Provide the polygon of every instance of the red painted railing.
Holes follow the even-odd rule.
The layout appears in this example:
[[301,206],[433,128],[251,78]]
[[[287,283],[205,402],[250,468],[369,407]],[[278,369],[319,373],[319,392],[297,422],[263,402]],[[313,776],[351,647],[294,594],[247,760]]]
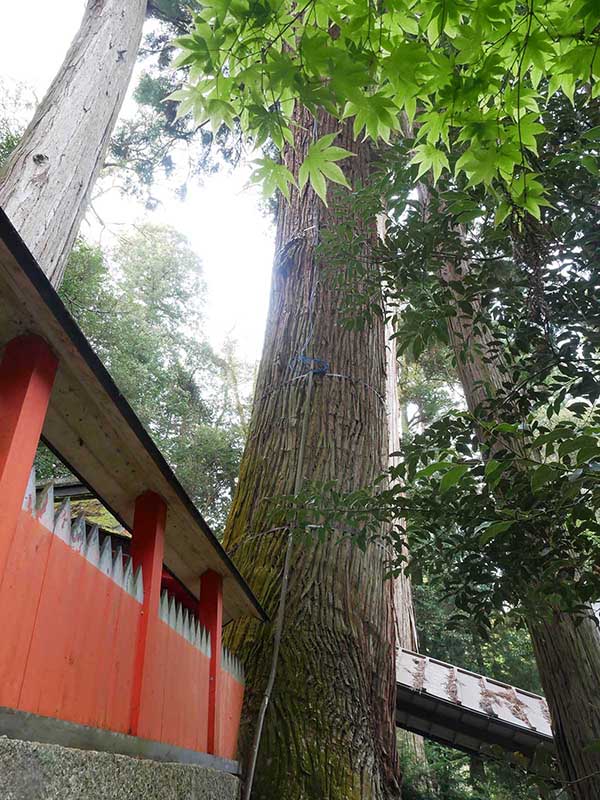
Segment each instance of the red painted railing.
[[51,390],[56,363],[42,339],[23,337],[8,344],[0,366],[0,631],[0,705],[133,735],[234,759],[244,690],[240,664],[221,647],[222,601],[222,577],[210,571],[199,577],[201,587],[197,618],[161,589],[166,503],[150,491],[136,499],[130,557],[107,534],[101,542],[97,526],[87,530],[83,518],[72,519],[69,499],[55,513],[52,486],[36,493],[34,472],[28,478]]
[[218,734],[216,752],[222,754],[231,759],[235,758],[244,692],[243,673],[238,661],[231,657],[224,649],[221,671],[221,692],[218,710],[219,718],[217,728]]

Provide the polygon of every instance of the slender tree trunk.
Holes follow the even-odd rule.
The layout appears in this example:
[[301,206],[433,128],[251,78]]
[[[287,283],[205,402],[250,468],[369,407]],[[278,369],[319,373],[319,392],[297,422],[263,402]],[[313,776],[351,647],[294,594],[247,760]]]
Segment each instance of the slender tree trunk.
[[[590,617],[578,620],[572,615],[556,613],[548,621],[532,620],[529,624],[536,659],[542,682],[552,713],[553,727],[560,763],[572,797],[578,800],[597,800],[600,796],[600,708],[600,636],[597,623],[590,613]],[[596,747],[590,747],[595,741]]]
[[[402,438],[408,436],[410,432],[410,427],[408,413],[408,403],[404,400],[399,407],[399,433]],[[407,358],[405,353],[397,362],[398,382],[398,386],[399,388],[406,376],[407,370]]]
[[76,236],[95,180],[102,166],[111,135],[130,80],[140,41],[147,0],[88,0],[81,25],[60,69],[22,138],[3,170],[0,179],[0,203],[54,286],[60,285],[67,259]]
[[[343,491],[365,486],[387,466],[388,447],[385,398],[385,331],[380,319],[359,332],[343,326],[340,298],[315,250],[322,229],[336,220],[308,187],[300,196],[294,191],[290,204],[280,204],[271,299],[264,349],[256,388],[253,412],[236,494],[226,529],[225,544],[273,617],[277,609],[288,530],[275,529],[266,515],[268,497],[293,493],[310,368],[316,368],[309,410],[303,478],[308,481],[334,480]],[[395,687],[393,583],[384,579],[386,554],[379,546],[368,546],[365,553],[347,541],[294,542],[287,603],[275,687],[265,722],[253,792],[254,800],[385,800],[399,797],[394,717]],[[227,643],[243,658],[247,672],[247,688],[241,739],[242,758],[247,759],[258,710],[271,665],[274,628],[243,619],[230,627]],[[336,130],[340,127],[322,112],[316,124],[304,110],[297,111],[296,150],[284,153],[285,162],[295,174],[312,139]],[[338,143],[357,154],[343,164],[351,185],[366,181],[370,155],[366,144],[354,144],[349,126],[344,126]]]
[[469,759],[469,780],[472,789],[476,796],[480,796],[486,781],[485,764],[483,758],[478,755],[471,755]]
[[[386,342],[386,395],[388,438],[388,467],[398,466],[399,457],[394,455],[398,450],[401,438],[409,433],[405,405],[400,406],[399,397],[399,375],[397,350],[392,322],[387,322],[385,330]],[[410,580],[403,572],[394,581],[395,630],[397,647],[403,647],[418,652],[419,648],[415,614]],[[419,759],[425,760],[422,738],[404,731],[401,734]],[[385,221],[381,216],[378,222],[378,234],[382,241],[385,237]],[[408,549],[404,548],[404,554],[408,557]]]
[[[386,379],[386,396],[388,416],[388,434],[389,466],[393,467],[398,464],[398,457],[392,454],[398,450],[401,436],[407,433],[403,426],[403,414],[405,406],[401,410],[398,395],[398,364],[395,341],[392,337],[393,333],[392,325],[386,325],[387,352]],[[419,649],[415,614],[410,579],[402,572],[394,581],[395,632],[397,649],[401,647],[417,652]],[[423,767],[422,788],[431,788],[426,772],[427,762],[423,738],[411,732],[399,729],[397,735],[400,752]],[[405,556],[409,552],[405,547]]]
[[[573,800],[597,800],[600,796],[600,750],[589,747],[594,742],[600,742],[600,635],[590,607],[589,617],[566,614],[555,614],[549,622],[540,621],[538,613],[532,614],[528,622],[541,681],[551,712],[553,729],[562,772]],[[474,332],[471,318],[459,311],[449,321],[449,338],[456,357],[458,371],[469,409],[473,411],[480,407],[501,388],[501,355],[491,347],[485,336]],[[469,268],[463,264],[460,272],[448,263],[442,276],[447,281],[461,281]],[[544,540],[545,531],[539,530],[540,543]],[[467,358],[461,358],[461,353],[467,351]]]

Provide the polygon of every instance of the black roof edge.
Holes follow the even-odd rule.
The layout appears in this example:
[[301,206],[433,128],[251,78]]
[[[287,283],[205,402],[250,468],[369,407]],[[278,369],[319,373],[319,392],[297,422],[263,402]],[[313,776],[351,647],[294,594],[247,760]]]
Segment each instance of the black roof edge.
[[[139,440],[187,509],[203,531],[214,550],[225,563],[264,622],[268,621],[269,617],[243,577],[211,529],[185,491],[160,451],[115,383],[108,371],[67,309],[54,288],[10,221],[4,210],[0,207],[0,235],[8,248],[37,292],[96,377],[102,385]],[[74,473],[84,484],[88,485],[75,471]],[[54,453],[64,461],[59,451]]]
[[403,694],[408,697],[414,697],[416,693],[422,698],[429,702],[431,706],[439,704],[443,707],[451,709],[458,712],[462,715],[470,714],[474,717],[489,720],[493,722],[502,730],[508,730],[538,739],[540,743],[545,742],[550,744],[554,744],[554,737],[546,734],[535,728],[526,727],[525,725],[518,725],[502,718],[495,714],[477,710],[468,706],[459,706],[454,702],[448,699],[440,697],[424,690],[415,689],[398,681],[396,683],[396,708],[399,708],[398,698]]
[[[476,749],[454,742],[451,743],[442,737],[429,732],[425,732],[416,725],[404,724],[396,723],[396,727],[416,734],[424,738],[442,745],[447,748],[462,752],[468,755],[477,755],[483,758],[497,762],[497,757],[489,751],[494,745],[491,743],[482,742],[484,748],[475,750]],[[538,747],[544,747],[545,743],[541,742],[536,746],[524,752],[518,749],[512,752],[519,752],[531,762]],[[495,746],[502,748],[502,744],[496,744]]]

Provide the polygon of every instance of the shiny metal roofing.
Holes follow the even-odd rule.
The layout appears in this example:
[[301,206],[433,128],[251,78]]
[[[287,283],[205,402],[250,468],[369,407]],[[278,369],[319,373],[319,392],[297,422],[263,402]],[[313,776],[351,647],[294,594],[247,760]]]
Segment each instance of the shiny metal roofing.
[[538,746],[553,747],[550,713],[545,698],[472,672],[405,649],[400,649],[397,658],[397,697],[396,720],[399,726],[450,746],[470,752],[481,753],[491,746],[497,745],[511,752],[518,752],[531,757]]

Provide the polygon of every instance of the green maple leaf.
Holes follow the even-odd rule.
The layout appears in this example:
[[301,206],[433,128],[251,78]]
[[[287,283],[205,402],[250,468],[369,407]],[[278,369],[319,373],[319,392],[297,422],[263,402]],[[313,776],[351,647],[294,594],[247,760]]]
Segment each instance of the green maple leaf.
[[328,180],[346,187],[351,188],[343,172],[336,162],[355,154],[332,144],[338,133],[332,133],[321,137],[308,148],[307,154],[299,170],[298,182],[301,191],[308,181],[316,193],[326,205],[327,184]]
[[415,164],[419,164],[417,179],[431,169],[433,173],[434,181],[436,183],[443,169],[449,169],[449,164],[448,159],[445,153],[432,144],[421,144],[416,147],[413,157],[410,163]]
[[505,135],[508,140],[532,152],[537,155],[537,136],[545,131],[544,125],[537,121],[539,117],[531,112],[523,116],[517,124],[506,128]]
[[353,132],[356,139],[365,129],[365,138],[370,137],[375,141],[380,138],[389,143],[391,131],[399,129],[398,109],[391,98],[382,93],[378,93],[370,95],[365,95],[347,103],[343,114],[344,118],[354,116]]
[[470,146],[457,161],[455,167],[455,172],[464,171],[469,180],[468,186],[474,186],[481,183],[488,187],[499,174],[506,179],[511,178],[515,165],[521,161],[521,155],[518,145],[506,144],[499,148],[495,146],[486,147],[480,146]]
[[282,164],[270,158],[256,159],[254,163],[258,165],[258,169],[254,171],[251,177],[251,182],[257,184],[261,184],[265,195],[269,196],[275,193],[276,189],[279,189],[285,197],[289,200],[291,186],[295,185],[295,180],[290,170]]
[[521,174],[515,178],[509,188],[514,204],[524,209],[537,219],[541,220],[541,207],[553,205],[545,198],[546,191],[545,187],[537,180],[538,174],[532,172]]

